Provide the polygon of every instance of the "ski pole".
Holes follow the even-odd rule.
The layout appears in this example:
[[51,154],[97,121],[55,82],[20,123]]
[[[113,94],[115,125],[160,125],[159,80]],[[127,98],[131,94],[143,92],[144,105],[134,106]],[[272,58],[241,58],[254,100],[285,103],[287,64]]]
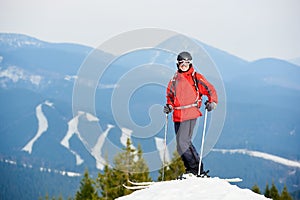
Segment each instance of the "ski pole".
[[163,158],[163,162],[162,177],[162,181],[164,181],[164,171],[165,165],[166,149],[166,141],[168,126],[168,114],[166,114],[165,125],[164,140],[164,145]]
[[200,176],[201,170],[201,166],[203,153],[204,141],[206,129],[207,117],[207,109],[205,109],[204,122],[202,137],[202,141],[201,145],[200,156],[199,163],[198,176]]

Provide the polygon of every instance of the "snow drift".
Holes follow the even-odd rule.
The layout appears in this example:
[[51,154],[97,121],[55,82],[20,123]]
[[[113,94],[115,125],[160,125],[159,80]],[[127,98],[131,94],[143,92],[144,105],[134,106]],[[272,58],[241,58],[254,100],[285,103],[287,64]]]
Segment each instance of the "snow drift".
[[218,178],[202,178],[192,177],[188,179],[160,182],[150,185],[149,188],[144,189],[136,191],[129,195],[118,198],[118,200],[141,200],[139,199],[148,200],[158,199],[161,200],[183,200],[181,199],[190,200],[200,199],[219,200],[241,200],[239,199],[248,200],[262,200],[267,198],[262,195],[257,194],[248,189],[243,189],[231,184],[225,180]]

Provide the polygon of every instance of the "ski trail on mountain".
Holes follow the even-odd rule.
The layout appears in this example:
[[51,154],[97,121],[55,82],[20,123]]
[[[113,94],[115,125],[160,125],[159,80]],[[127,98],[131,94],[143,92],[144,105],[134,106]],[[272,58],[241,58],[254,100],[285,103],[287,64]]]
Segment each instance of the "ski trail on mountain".
[[262,152],[257,151],[253,151],[245,149],[214,149],[211,151],[220,152],[224,154],[227,153],[231,153],[231,154],[235,153],[244,154],[248,155],[252,157],[256,157],[275,162],[289,167],[293,167],[300,168],[300,162],[291,160],[270,154]]
[[[122,134],[120,138],[121,145],[122,144],[125,148],[127,145],[127,139],[130,139],[132,142],[131,136],[133,131],[129,129],[125,128],[121,128],[122,132]],[[132,143],[130,147],[133,149],[137,149],[136,148]]]
[[103,146],[106,138],[109,132],[113,127],[114,129],[114,125],[109,124],[108,123],[107,128],[98,138],[97,142],[93,148],[92,148],[91,152],[92,156],[96,159],[96,167],[101,170],[105,169],[104,168],[104,165],[106,162],[102,155],[103,154],[102,149]]
[[81,138],[80,135],[78,128],[79,118],[81,116],[85,113],[82,112],[78,112],[78,115],[77,115],[68,122],[68,130],[65,136],[61,141],[61,145],[65,147],[75,156],[76,160],[76,165],[79,165],[83,163],[84,161],[80,156],[79,154],[78,154],[70,148],[69,140],[71,139],[74,134],[75,134],[80,138]]
[[170,160],[170,155],[169,151],[167,147],[165,147],[165,144],[164,139],[157,137],[155,137],[155,141],[157,149],[159,152],[160,158],[162,162],[170,163],[171,159]]
[[22,151],[25,151],[29,153],[30,155],[32,152],[32,148],[35,142],[40,138],[43,133],[47,131],[48,127],[48,121],[42,110],[42,105],[44,104],[50,106],[48,101],[45,103],[39,104],[36,108],[36,115],[38,122],[38,129],[36,134],[22,149]]
[[78,127],[79,117],[84,113],[79,112],[78,115],[71,119],[68,123],[68,130],[65,136],[61,141],[60,143],[65,147],[69,149],[70,149],[69,141],[74,134],[80,135],[79,134]]

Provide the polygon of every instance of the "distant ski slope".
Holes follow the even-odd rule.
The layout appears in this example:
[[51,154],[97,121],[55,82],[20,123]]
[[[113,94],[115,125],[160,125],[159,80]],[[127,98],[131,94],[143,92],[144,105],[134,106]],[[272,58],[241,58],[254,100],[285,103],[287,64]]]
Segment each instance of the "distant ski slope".
[[286,166],[300,168],[300,162],[298,161],[289,160],[281,157],[266,153],[257,151],[253,151],[245,149],[213,149],[214,152],[220,152],[224,154],[226,153],[235,154],[235,153],[248,155],[252,157],[256,157],[275,162]]

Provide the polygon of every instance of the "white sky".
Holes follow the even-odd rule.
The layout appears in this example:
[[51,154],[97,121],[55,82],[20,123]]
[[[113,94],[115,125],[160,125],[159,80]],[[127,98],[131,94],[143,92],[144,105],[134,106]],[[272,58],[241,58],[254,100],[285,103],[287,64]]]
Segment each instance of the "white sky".
[[96,47],[105,41],[118,34],[136,29],[153,27],[171,30],[193,37],[203,42],[249,61],[266,57],[274,57],[284,59],[300,57],[300,0],[186,0],[182,1],[170,0],[74,0],[0,0],[0,32],[9,32],[26,34],[50,42],[71,42]]

